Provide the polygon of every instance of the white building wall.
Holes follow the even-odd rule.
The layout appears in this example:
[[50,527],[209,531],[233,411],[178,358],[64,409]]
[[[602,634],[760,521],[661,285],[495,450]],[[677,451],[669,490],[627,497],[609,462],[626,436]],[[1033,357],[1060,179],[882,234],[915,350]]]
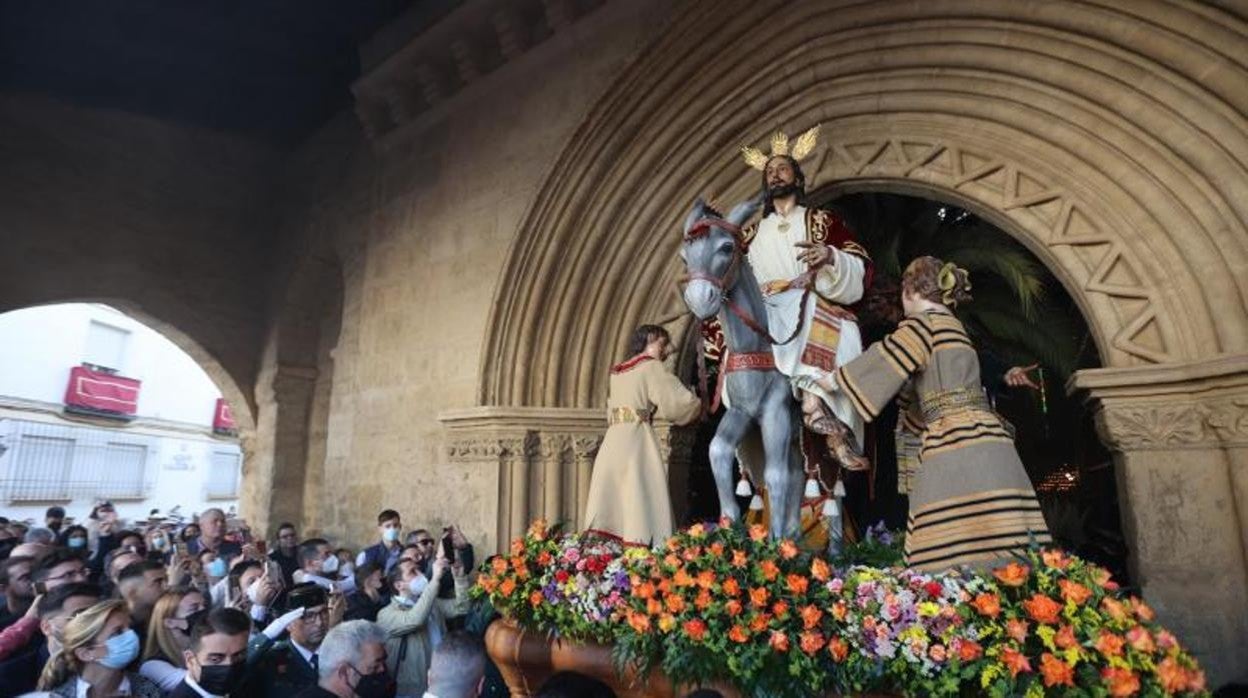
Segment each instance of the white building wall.
[[[144,518],[153,507],[165,511],[179,505],[186,515],[214,505],[226,509],[236,504],[236,496],[210,496],[210,484],[220,489],[230,479],[220,464],[241,459],[237,440],[211,434],[214,405],[221,392],[196,362],[165,337],[111,307],[95,304],[63,304],[31,308],[0,314],[0,448],[0,513],[11,518],[42,520],[44,510],[53,503],[65,506],[68,514],[81,521],[98,498],[109,496],[108,484],[121,463],[131,464],[141,448],[145,458],[143,496],[139,498],[110,497],[124,519]],[[137,418],[128,423],[63,415],[63,400],[70,369],[86,361],[99,362],[102,355],[124,376],[142,381]],[[48,438],[73,441],[75,470],[63,497],[44,500],[30,500],[34,485],[44,486],[53,474],[45,468],[33,474],[34,460],[22,460],[24,443],[31,453],[46,447]],[[219,463],[214,475],[214,453]]]

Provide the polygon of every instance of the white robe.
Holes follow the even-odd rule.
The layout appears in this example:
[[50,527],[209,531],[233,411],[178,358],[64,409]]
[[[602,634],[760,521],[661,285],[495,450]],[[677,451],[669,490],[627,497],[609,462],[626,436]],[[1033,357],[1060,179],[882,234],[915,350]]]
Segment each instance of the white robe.
[[[793,280],[807,271],[807,265],[796,258],[802,250],[795,244],[809,240],[806,224],[806,207],[796,205],[786,218],[776,211],[761,220],[749,248],[747,258],[760,285],[765,287],[768,282]],[[833,258],[816,273],[814,292],[837,305],[849,305],[861,299],[864,291],[865,264],[861,258],[832,247]],[[813,298],[807,301],[800,334],[788,344],[772,346],[777,369],[791,380],[798,376],[818,373],[821,369],[801,362],[813,320],[816,304]],[[791,289],[765,298],[770,335],[783,341],[791,335],[799,320],[803,289]],[[845,395],[840,392],[828,393],[814,386],[814,391],[840,420],[850,427],[860,449],[863,444],[863,421]],[[837,366],[847,363],[862,353],[861,334],[855,321],[842,320],[837,351]],[[789,224],[787,231],[781,231],[780,224],[786,220]],[[725,390],[724,403],[728,402]]]

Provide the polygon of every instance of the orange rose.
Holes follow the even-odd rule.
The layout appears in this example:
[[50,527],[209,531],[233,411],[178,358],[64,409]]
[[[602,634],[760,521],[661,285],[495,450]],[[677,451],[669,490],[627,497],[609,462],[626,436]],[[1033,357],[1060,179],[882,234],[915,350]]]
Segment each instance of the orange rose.
[[739,625],[734,625],[729,631],[728,636],[731,641],[739,643],[746,643],[749,639],[749,634],[743,626]]
[[819,623],[823,615],[822,611],[812,604],[805,606],[800,609],[800,616],[803,622],[804,629],[809,630],[816,627]]
[[1048,566],[1056,569],[1063,570],[1070,566],[1072,559],[1059,549],[1049,549],[1041,551],[1041,556],[1044,563]]
[[652,616],[656,616],[663,612],[663,604],[656,598],[652,597],[646,601],[647,613]]
[[1107,630],[1102,630],[1094,646],[1101,654],[1107,657],[1121,656],[1125,641],[1123,638]]
[[1052,625],[1058,623],[1059,616],[1062,606],[1046,595],[1037,593],[1022,604],[1030,617],[1038,623]]
[[691,537],[699,538],[706,534],[705,526],[701,523],[695,523],[686,530]]
[[698,574],[696,582],[699,587],[705,590],[712,588],[716,581],[716,576],[714,570],[707,570]]
[[1126,639],[1129,645],[1136,650],[1143,653],[1151,653],[1155,651],[1156,647],[1152,637],[1148,630],[1141,626],[1135,626],[1126,631]]
[[812,561],[810,572],[812,578],[820,582],[826,582],[830,577],[830,566],[821,558],[816,557]]
[[515,591],[516,583],[514,579],[508,578],[501,583],[499,590],[504,597],[508,597]]
[[760,542],[767,537],[767,532],[765,527],[760,524],[755,524],[750,526],[748,532],[750,539],[756,542]]
[[842,622],[846,619],[848,608],[844,601],[838,601],[832,605],[832,613],[835,620]]
[[1054,640],[1057,647],[1065,649],[1077,646],[1078,642],[1074,633],[1073,626],[1067,624],[1061,626],[1055,636]]
[[1006,630],[1008,635],[1019,643],[1025,642],[1029,625],[1026,621],[1019,619],[1009,619],[1006,623]]
[[645,582],[633,587],[632,591],[632,595],[637,598],[646,599],[652,598],[655,593],[655,588],[652,582]]
[[999,615],[1000,611],[999,597],[995,594],[987,593],[979,593],[973,601],[972,605],[980,614],[988,617],[995,618]]
[[670,579],[665,578],[660,580],[657,589],[660,594],[667,594],[671,593],[672,589],[672,584]]
[[971,640],[961,640],[958,650],[958,655],[962,662],[968,662],[973,661],[982,656],[983,652],[982,646]]
[[493,594],[498,586],[498,581],[495,579],[487,577],[483,577],[479,579],[478,584],[487,594]]
[[1110,597],[1102,598],[1101,607],[1103,611],[1113,619],[1117,621],[1124,621],[1129,617],[1129,612],[1123,603]]
[[778,600],[772,606],[772,612],[774,616],[781,620],[787,618],[789,609],[789,605],[786,601]]
[[1141,620],[1149,623],[1155,619],[1155,612],[1150,607],[1137,597],[1131,595],[1129,602],[1137,617]]
[[1086,600],[1092,596],[1092,590],[1081,584],[1065,579],[1061,579],[1058,583],[1063,599],[1075,603],[1076,605],[1083,604]]
[[496,574],[501,574],[507,571],[508,564],[505,558],[500,556],[494,558],[491,564],[492,571]]
[[683,567],[677,570],[673,576],[673,584],[679,587],[695,586],[696,581]]
[[1107,590],[1115,590],[1119,588],[1119,586],[1116,582],[1112,581],[1112,574],[1106,569],[1097,567],[1094,572],[1097,584]]
[[1159,662],[1156,668],[1156,674],[1164,690],[1168,693],[1178,693],[1186,690],[1188,682],[1188,671],[1173,657],[1168,657]]
[[529,596],[529,602],[531,606],[535,607],[541,604],[543,600],[543,593],[539,590],[534,590]]
[[703,589],[695,599],[694,605],[699,611],[703,611],[711,605],[713,598],[708,590]]
[[739,584],[735,578],[729,578],[722,584],[722,591],[727,595],[733,597],[738,596],[741,591]]
[[732,566],[736,568],[743,568],[747,566],[748,562],[748,558],[745,552],[736,549],[733,553]]
[[725,550],[723,543],[717,541],[712,543],[709,549],[712,556],[717,557],[722,557]]
[[767,589],[762,587],[750,589],[749,595],[751,604],[756,607],[764,607],[767,605],[769,596]]
[[805,594],[808,588],[809,579],[797,574],[788,574],[786,578],[787,587],[790,593],[797,595]]
[[849,647],[847,643],[839,637],[834,637],[828,644],[828,652],[832,657],[834,662],[838,663],[844,661],[848,655]]
[[774,581],[779,575],[780,571],[777,565],[771,560],[764,560],[758,565],[766,581]]
[[1015,649],[1006,647],[1002,652],[1001,660],[1010,671],[1012,677],[1016,677],[1019,673],[1032,671],[1029,660],[1027,657]]
[[787,560],[797,556],[798,552],[798,549],[794,542],[786,539],[781,541],[779,545],[779,553],[782,559]]
[[725,605],[725,611],[729,616],[734,617],[738,615],[742,612],[743,608],[742,604],[737,599],[731,599]]
[[1073,667],[1047,652],[1042,655],[1040,670],[1045,687],[1050,687],[1058,685],[1066,685],[1074,687],[1073,677],[1074,677]]
[[783,632],[777,631],[773,631],[769,640],[769,644],[772,649],[778,652],[787,652],[790,647],[788,636]]
[[1187,690],[1193,692],[1203,692],[1207,690],[1206,678],[1205,674],[1202,670],[1194,668],[1188,671],[1188,685]]
[[824,645],[825,641],[821,633],[817,631],[807,631],[800,634],[800,646],[803,652],[809,655],[813,655],[821,649]]
[[1028,579],[1030,572],[1030,566],[1016,562],[1011,562],[1004,567],[993,570],[993,574],[999,581],[1007,586],[1014,587],[1022,586]]
[[537,561],[540,566],[549,566],[553,563],[554,559],[552,555],[549,551],[542,551],[542,553],[538,555]]
[[633,630],[640,634],[645,634],[649,632],[651,626],[649,617],[643,614],[629,612],[628,617],[628,623]]
[[668,553],[670,554],[665,555],[663,559],[664,564],[669,567],[676,568],[681,565],[681,561],[679,557],[673,553]]
[[667,550],[674,553],[679,551],[680,547],[680,541],[676,538],[672,537],[667,540],[665,546]]
[[1108,686],[1110,695],[1121,698],[1134,695],[1140,688],[1140,682],[1138,677],[1135,673],[1128,669],[1113,667],[1107,667],[1101,670],[1102,679]]
[[683,596],[676,594],[672,594],[665,597],[664,602],[667,609],[673,613],[680,613],[685,610],[686,606]]
[[683,623],[683,629],[686,635],[690,637],[693,641],[698,642],[703,640],[707,631],[707,626],[705,622],[700,619],[693,619]]
[[770,619],[769,615],[765,613],[754,616],[751,620],[749,624],[750,629],[755,632],[760,632],[766,629]]
[[545,519],[537,519],[532,522],[527,533],[536,540],[541,541],[545,540],[546,534],[547,534],[548,524]]
[[525,547],[524,541],[521,539],[515,539],[511,542],[509,550],[512,556],[517,556],[523,554]]

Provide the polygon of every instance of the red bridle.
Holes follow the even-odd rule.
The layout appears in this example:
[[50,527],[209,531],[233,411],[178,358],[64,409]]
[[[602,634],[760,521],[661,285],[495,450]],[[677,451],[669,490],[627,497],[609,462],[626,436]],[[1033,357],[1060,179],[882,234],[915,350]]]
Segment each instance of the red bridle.
[[735,243],[733,249],[732,257],[723,275],[717,276],[701,272],[690,272],[682,277],[682,281],[702,280],[707,281],[722,292],[726,292],[731,286],[731,278],[739,267],[743,254],[744,241],[741,237],[741,228],[721,218],[715,217],[704,217],[695,222],[685,234],[683,239],[687,242],[709,235],[712,228],[718,227],[732,235]]

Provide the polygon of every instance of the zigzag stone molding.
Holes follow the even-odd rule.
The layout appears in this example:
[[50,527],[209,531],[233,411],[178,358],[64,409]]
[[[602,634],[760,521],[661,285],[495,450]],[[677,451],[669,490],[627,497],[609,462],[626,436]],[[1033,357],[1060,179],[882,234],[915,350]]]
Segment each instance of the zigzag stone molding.
[[1143,277],[1130,253],[1113,235],[1105,233],[1095,214],[1067,190],[1047,182],[1045,177],[1008,160],[950,140],[900,135],[881,139],[830,143],[814,154],[814,166],[810,168],[810,188],[848,180],[874,178],[901,178],[954,190],[1006,216],[1033,231],[1038,220],[1046,230],[1042,242],[1050,248],[1078,247],[1087,269],[1080,280],[1084,293],[1104,295],[1113,301],[1124,321],[1110,339],[1112,347],[1146,363],[1163,363],[1174,360],[1176,354],[1167,346],[1153,290],[1138,282]]

